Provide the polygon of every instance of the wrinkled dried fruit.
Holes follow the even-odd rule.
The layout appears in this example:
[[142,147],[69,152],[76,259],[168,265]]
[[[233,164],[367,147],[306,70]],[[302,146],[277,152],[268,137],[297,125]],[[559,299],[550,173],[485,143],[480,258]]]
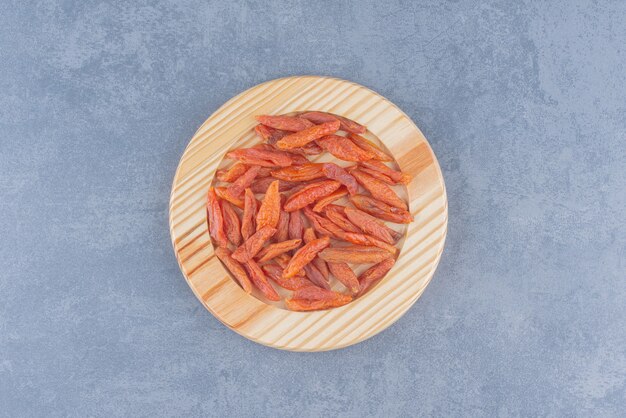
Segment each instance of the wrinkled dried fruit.
[[375,246],[385,250],[389,252],[394,255],[397,253],[398,249],[394,246],[376,238],[365,234],[348,232],[342,230],[342,231],[336,234],[338,239],[346,241],[357,245],[370,246]]
[[359,209],[375,217],[396,223],[407,224],[413,221],[413,217],[408,211],[388,205],[385,203],[368,196],[361,195],[350,196],[350,201]]
[[359,167],[359,170],[383,182],[388,185],[392,186],[396,184],[396,183],[387,176],[380,172],[363,167]]
[[333,237],[336,235],[336,231],[341,229],[329,220],[313,212],[309,207],[304,207],[303,211],[305,215],[317,233],[324,236]]
[[322,169],[323,173],[329,178],[341,182],[347,189],[352,196],[358,192],[358,184],[355,178],[347,171],[343,168],[333,163],[324,163]]
[[339,121],[333,121],[317,125],[315,125],[301,131],[288,135],[277,141],[276,146],[281,149],[288,149],[302,147],[313,141],[335,132],[339,129]]
[[314,286],[309,286],[298,289],[294,292],[293,297],[295,299],[318,300],[330,300],[343,299],[344,295],[340,293],[332,291],[327,289]]
[[269,177],[274,168],[270,167],[260,167],[260,169],[255,179],[255,180]]
[[411,178],[409,175],[393,169],[389,167],[380,161],[372,160],[361,162],[361,166],[362,166],[368,169],[376,171],[384,175],[396,183],[407,184],[410,182]]
[[333,202],[347,195],[348,193],[347,191],[343,186],[334,192],[318,200],[314,206],[313,211],[317,212],[321,212],[325,207],[329,205]]
[[228,240],[224,228],[224,220],[218,198],[213,187],[211,187],[207,194],[207,219],[209,226],[209,234],[214,239],[218,246],[223,247],[228,247]]
[[359,276],[359,280],[360,288],[358,296],[360,296],[367,292],[370,289],[387,274],[394,264],[396,260],[392,259],[387,259],[371,267]]
[[294,116],[285,116],[259,115],[254,117],[258,122],[271,128],[294,132],[301,131],[314,125],[311,121]]
[[223,217],[224,219],[224,225],[227,237],[232,244],[237,247],[241,244],[242,241],[240,220],[238,215],[232,206],[228,201],[223,200],[221,203]]
[[313,283],[303,276],[295,276],[291,278],[287,279],[283,279],[282,275],[284,270],[278,265],[274,264],[267,264],[262,266],[262,269],[271,280],[275,282],[279,286],[289,290],[296,290],[305,287],[312,286]]
[[319,124],[336,120],[340,120],[340,130],[359,134],[360,133],[365,133],[367,129],[362,125],[361,125],[356,122],[344,117],[323,112],[318,112],[315,111],[311,112],[306,112],[298,116],[301,118],[309,120],[315,124]]
[[[329,276],[329,270],[326,262],[317,256],[316,256],[311,263],[317,268],[327,283]],[[317,237],[313,229],[314,228],[305,228],[303,235],[303,240],[305,244],[306,244],[318,238]]]
[[299,209],[290,213],[289,220],[288,233],[289,239],[303,239],[303,224],[302,215]]
[[354,294],[358,293],[360,288],[358,279],[352,269],[348,265],[347,263],[328,263],[329,270],[335,277],[339,281],[349,290]]
[[[254,194],[265,194],[269,186],[276,179],[270,176],[263,178],[257,179],[251,184],[250,188]],[[284,192],[292,189],[301,183],[279,180],[279,192]]]
[[289,234],[288,227],[290,218],[290,214],[283,210],[281,210],[277,227],[277,231],[273,238],[275,242],[281,242],[289,240]]
[[372,158],[372,156],[369,152],[365,151],[357,146],[349,139],[345,137],[337,135],[328,135],[321,138],[316,141],[322,148],[340,160],[356,162],[365,161]]
[[241,148],[229,152],[226,154],[226,158],[237,160],[247,165],[256,165],[264,167],[286,167],[293,164],[293,159],[283,153],[273,150],[269,150],[257,148]]
[[234,197],[240,197],[243,193],[245,189],[249,187],[256,177],[260,169],[260,166],[251,166],[249,169],[226,189],[229,194]]
[[281,209],[279,187],[279,181],[277,180],[271,183],[267,190],[256,217],[256,223],[257,231],[266,226],[276,228],[278,224]]
[[290,196],[285,204],[284,209],[289,212],[302,208],[312,203],[321,198],[330,194],[339,188],[342,184],[337,181],[329,180],[318,182]]
[[244,205],[244,201],[239,197],[232,196],[225,187],[216,187],[215,190],[216,195],[221,199],[227,201],[236,206],[242,209]]
[[[279,256],[275,257],[274,262],[275,262],[284,270],[290,262],[291,258],[289,255],[285,254],[280,254]],[[295,276],[306,277],[305,271],[301,269]]]
[[256,231],[256,226],[255,222],[257,210],[257,200],[252,192],[249,188],[245,190],[244,199],[244,208],[241,225],[241,231],[243,239],[246,240]]
[[405,210],[407,210],[406,202],[402,199],[387,185],[381,181],[376,179],[373,177],[358,170],[352,170],[351,173],[364,188],[375,198],[389,205]]
[[265,226],[244,241],[245,242],[233,252],[232,257],[236,260],[243,263],[251,259],[256,256],[263,246],[272,236],[276,231],[275,227]]
[[383,151],[376,145],[372,142],[361,136],[351,132],[348,136],[355,144],[372,155],[374,160],[387,161],[393,161],[393,158]]
[[345,213],[349,220],[364,232],[389,244],[394,244],[395,242],[396,232],[374,217],[358,209],[347,207],[345,209]]
[[317,286],[325,288],[330,290],[330,286],[327,279],[323,276],[319,270],[312,262],[304,266],[304,270],[308,279]]
[[323,149],[320,147],[314,142],[310,142],[302,147],[292,149],[293,152],[298,152],[303,154],[304,155],[318,155],[322,153]]
[[316,163],[309,163],[298,166],[295,166],[278,169],[271,172],[271,176],[278,179],[293,182],[310,181],[324,176],[322,169],[322,164]]
[[272,244],[260,251],[257,257],[260,263],[266,262],[274,258],[279,255],[295,249],[299,247],[302,241],[299,239],[295,239],[293,240],[285,241],[273,244]]
[[283,130],[272,128],[262,124],[260,124],[255,127],[255,132],[265,141],[269,144],[273,145],[280,139],[290,133],[290,132]]
[[295,253],[284,272],[284,277],[287,278],[295,276],[298,271],[313,260],[318,253],[330,245],[330,241],[328,237],[324,237],[311,241],[310,243],[306,244]]
[[231,183],[233,182],[247,171],[248,167],[240,162],[236,162],[230,169],[221,169],[216,172],[216,176],[219,181]]
[[219,247],[215,249],[215,254],[222,262],[235,278],[245,292],[249,294],[252,289],[252,285],[249,278],[244,269],[237,261],[232,258],[229,250],[223,247]]
[[362,246],[350,246],[346,247],[339,247],[327,248],[320,252],[319,256],[327,262],[342,262],[354,264],[365,264],[378,263],[394,256],[389,252],[378,247]]
[[327,205],[324,211],[325,216],[336,225],[342,229],[347,232],[357,233],[361,232],[359,228],[355,225],[346,217],[344,208],[345,207],[331,204]]
[[320,300],[298,299],[286,299],[285,304],[288,309],[294,311],[310,311],[321,310],[339,307],[347,304],[352,301],[352,297],[345,295],[342,299],[326,300]]
[[244,266],[248,272],[251,280],[254,284],[261,292],[266,298],[272,301],[279,301],[280,297],[276,291],[271,285],[268,280],[263,271],[259,266],[254,260],[250,259],[244,263]]

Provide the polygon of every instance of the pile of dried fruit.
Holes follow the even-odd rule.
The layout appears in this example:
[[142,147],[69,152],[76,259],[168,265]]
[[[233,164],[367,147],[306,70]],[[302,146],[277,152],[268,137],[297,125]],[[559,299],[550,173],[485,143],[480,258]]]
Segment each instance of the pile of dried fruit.
[[[217,247],[215,253],[247,293],[251,293],[253,285],[270,301],[280,301],[280,296],[269,281],[294,293],[285,302],[286,308],[297,311],[318,310],[341,306],[363,294],[381,279],[393,266],[398,251],[395,244],[400,234],[382,221],[405,224],[413,220],[406,203],[390,186],[409,183],[410,177],[385,165],[394,159],[361,135],[367,130],[364,126],[343,117],[321,112],[306,112],[295,116],[257,116],[256,132],[265,142],[250,148],[240,148],[227,153],[226,158],[237,161],[230,168],[218,171],[216,176],[219,186],[210,188],[207,200],[207,214],[210,234]],[[356,163],[346,168],[332,162],[313,163],[306,157],[319,155],[327,152],[339,160]],[[330,290],[332,276],[348,290],[346,294]],[[349,264],[373,264],[357,277]],[[341,206],[333,203],[346,197],[352,205]],[[255,195],[264,195],[260,201]]]

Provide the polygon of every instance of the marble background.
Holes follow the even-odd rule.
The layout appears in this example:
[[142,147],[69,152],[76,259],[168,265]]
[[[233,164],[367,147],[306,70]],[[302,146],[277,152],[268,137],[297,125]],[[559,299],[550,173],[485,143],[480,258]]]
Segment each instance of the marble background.
[[[0,378],[0,416],[304,416],[623,416],[626,402],[626,1],[318,1],[264,2],[75,0],[43,1],[3,0],[0,4]],[[310,354],[282,352],[255,344],[226,329],[199,304],[181,276],[171,248],[168,226],[168,194],[179,157],[196,128],[227,99],[259,82],[299,73],[329,75],[356,81],[388,97],[414,119],[430,141],[441,163],[449,196],[449,233],[441,264],[425,294],[399,322],[372,339],[341,351]]]

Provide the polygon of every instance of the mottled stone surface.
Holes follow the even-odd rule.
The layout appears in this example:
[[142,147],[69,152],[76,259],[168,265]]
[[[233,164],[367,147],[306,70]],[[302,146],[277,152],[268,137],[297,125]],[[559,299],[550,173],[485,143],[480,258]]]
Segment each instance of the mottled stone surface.
[[[626,7],[625,1],[391,1],[312,1],[265,5],[261,2],[171,1],[43,1],[3,0],[0,4],[0,250],[0,416],[350,416],[619,416],[626,408]],[[200,305],[181,277],[170,243],[167,210],[170,186],[179,157],[196,128],[228,98],[260,82],[297,73],[331,75],[359,82],[388,97],[411,116],[429,139],[442,165],[449,196],[449,234],[439,269],[424,295],[400,321],[371,340],[337,352],[306,354],[283,352],[254,344],[225,328]]]

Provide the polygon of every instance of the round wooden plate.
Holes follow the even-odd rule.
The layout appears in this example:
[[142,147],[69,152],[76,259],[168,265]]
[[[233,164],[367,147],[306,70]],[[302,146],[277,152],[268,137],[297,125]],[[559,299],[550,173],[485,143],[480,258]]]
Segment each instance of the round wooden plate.
[[[360,85],[340,79],[314,76],[301,76],[273,80],[256,86],[231,99],[206,120],[194,135],[181,158],[173,183],[170,202],[170,228],[174,249],[181,269],[189,285],[197,297],[210,312],[231,329],[256,342],[276,348],[297,351],[321,351],[341,348],[357,343],[378,333],[400,318],[421,295],[434,273],[443,250],[447,227],[447,200],[444,181],[436,157],[420,130],[400,109],[383,97]],[[224,155],[230,148],[248,146],[259,141],[254,136],[255,114],[282,114],[308,110],[326,111],[347,117],[367,126],[370,133],[382,141],[395,158],[402,171],[414,177],[407,189],[410,210],[416,220],[409,227],[398,260],[392,269],[378,285],[362,297],[345,306],[329,310],[304,313],[288,311],[265,303],[246,293],[238,286],[215,256],[207,228],[205,203],[207,190]]]

